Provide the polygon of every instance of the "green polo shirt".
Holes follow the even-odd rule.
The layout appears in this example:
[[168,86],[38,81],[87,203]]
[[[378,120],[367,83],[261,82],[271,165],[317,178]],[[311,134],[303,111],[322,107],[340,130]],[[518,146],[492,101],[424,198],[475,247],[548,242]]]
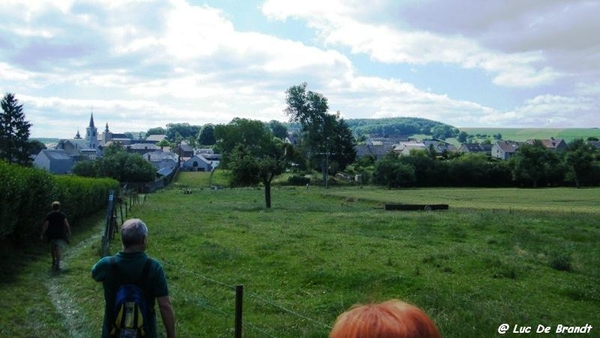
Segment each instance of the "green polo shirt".
[[[102,334],[102,338],[110,338],[109,334],[111,323],[109,323],[110,313],[114,310],[116,294],[119,287],[118,282],[113,275],[110,264],[110,257],[104,257],[95,264],[92,268],[92,278],[97,281],[103,283],[105,303],[105,310]],[[168,296],[168,288],[163,268],[157,261],[153,260],[146,280],[143,282],[151,296],[151,301],[148,305],[151,313],[148,324],[148,329],[147,338],[153,338],[157,337],[157,328],[155,310],[155,298]],[[146,253],[142,252],[127,253],[123,252],[119,252],[114,256],[120,272],[120,280],[138,281],[141,276],[144,263],[148,257]]]

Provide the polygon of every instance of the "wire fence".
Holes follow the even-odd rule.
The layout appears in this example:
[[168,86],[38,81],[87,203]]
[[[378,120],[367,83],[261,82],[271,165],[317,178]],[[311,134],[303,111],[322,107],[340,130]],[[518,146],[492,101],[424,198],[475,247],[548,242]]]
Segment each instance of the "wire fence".
[[[206,311],[222,321],[222,328],[215,330],[233,332],[239,329],[233,325],[239,322],[240,328],[234,337],[242,337],[242,330],[249,337],[263,337],[272,338],[292,336],[297,337],[323,337],[330,330],[331,326],[281,304],[274,300],[248,290],[243,291],[245,299],[236,299],[239,295],[239,285],[232,285],[174,264],[163,261],[162,265],[180,278],[197,280],[201,283],[171,283],[172,293],[183,303]],[[110,243],[118,229],[118,225],[124,222],[133,206],[144,204],[147,195],[138,194],[136,190],[124,190],[118,196],[113,191],[109,196],[106,218],[106,225],[103,237],[103,255],[107,254]],[[264,317],[274,318],[268,328],[257,324],[252,320],[261,319],[261,323],[265,322]],[[179,322],[179,326],[187,326],[191,323]],[[186,285],[194,285],[187,289]],[[244,310],[242,319],[242,303]]]
[[[242,327],[247,337],[272,337],[293,336],[298,337],[307,336],[324,336],[331,329],[330,325],[314,319],[300,312],[283,305],[274,300],[252,291],[244,290],[244,307]],[[212,315],[222,318],[224,328],[233,327],[236,314],[235,302],[236,290],[237,285],[232,285],[167,262],[162,262],[163,266],[179,278],[195,279],[200,282],[191,289],[183,287],[181,283],[174,283],[171,287],[175,296],[183,303],[206,310]],[[272,325],[267,326],[258,324],[252,319],[260,319],[263,324],[265,317],[273,318]],[[186,325],[184,322],[179,325]]]

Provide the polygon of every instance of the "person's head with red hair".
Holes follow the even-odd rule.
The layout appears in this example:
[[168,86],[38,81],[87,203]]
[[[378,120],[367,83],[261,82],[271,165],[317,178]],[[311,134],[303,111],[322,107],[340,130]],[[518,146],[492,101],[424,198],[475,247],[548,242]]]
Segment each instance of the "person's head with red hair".
[[398,300],[390,300],[385,302],[377,304],[361,305],[355,305],[349,310],[343,313],[338,317],[330,334],[329,338],[442,338],[435,324],[424,312],[415,306]]

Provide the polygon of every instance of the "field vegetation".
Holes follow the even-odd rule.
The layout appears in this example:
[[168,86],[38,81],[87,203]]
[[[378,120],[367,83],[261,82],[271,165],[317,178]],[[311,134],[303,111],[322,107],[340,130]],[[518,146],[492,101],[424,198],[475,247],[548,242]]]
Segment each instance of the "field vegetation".
[[[502,323],[530,326],[593,325],[595,333],[600,322],[600,255],[599,190],[562,188],[544,189],[412,189],[386,190],[371,188],[278,187],[273,189],[273,207],[266,210],[261,189],[210,189],[209,184],[224,178],[203,173],[181,173],[175,185],[146,197],[145,203],[133,206],[126,217],[141,217],[150,227],[149,254],[162,262],[166,270],[181,337],[232,337],[233,331],[234,287],[241,284],[245,287],[244,310],[245,337],[325,337],[337,315],[354,304],[399,297],[422,307],[437,323],[444,337],[493,337]],[[50,272],[50,258],[42,244],[2,260],[0,336],[90,337],[99,335],[103,309],[101,285],[93,282],[88,273],[98,257],[104,216],[98,213],[77,227],[64,261],[65,269],[57,275]],[[384,203],[448,203],[451,209],[441,212],[400,212],[383,210]],[[118,238],[110,247],[113,253],[119,250]]]
[[492,135],[501,134],[503,140],[520,141],[525,141],[531,139],[548,139],[552,137],[565,139],[566,143],[576,139],[586,139],[589,137],[593,137],[600,138],[600,128],[459,128],[460,131],[464,131],[470,135],[488,135],[491,140]]

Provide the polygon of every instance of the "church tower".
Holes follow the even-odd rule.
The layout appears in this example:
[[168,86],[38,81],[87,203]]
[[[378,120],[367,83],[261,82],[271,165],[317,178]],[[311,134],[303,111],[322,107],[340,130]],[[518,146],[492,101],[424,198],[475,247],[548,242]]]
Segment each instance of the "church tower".
[[97,149],[98,145],[98,142],[97,129],[94,124],[93,113],[92,111],[89,125],[86,130],[86,141],[88,142],[90,149]]

